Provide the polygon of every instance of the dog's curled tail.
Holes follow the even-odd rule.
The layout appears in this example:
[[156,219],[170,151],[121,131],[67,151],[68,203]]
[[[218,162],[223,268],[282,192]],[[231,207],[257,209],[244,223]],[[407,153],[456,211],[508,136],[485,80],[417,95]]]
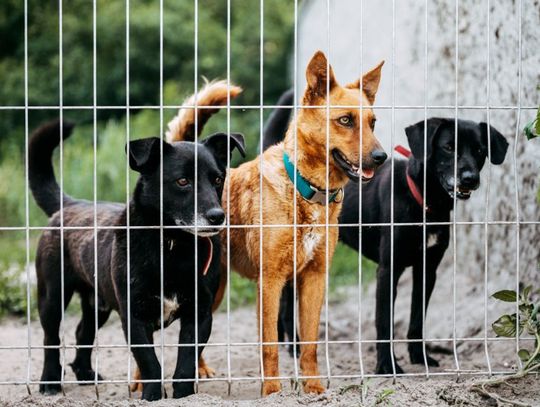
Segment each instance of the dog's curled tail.
[[[226,80],[207,82],[203,88],[196,95],[192,95],[184,101],[176,116],[168,123],[168,129],[166,133],[166,138],[168,142],[179,141],[194,141],[201,133],[204,126],[211,116],[219,111],[219,107],[227,104],[228,98],[232,99],[240,94],[243,90],[239,86],[233,85],[228,85]],[[195,110],[197,111],[197,120],[194,118],[196,117]],[[197,109],[193,107],[198,105]],[[195,129],[197,127],[197,135]],[[197,121],[197,126],[194,123]]]
[[[44,124],[34,131],[29,142],[28,158],[29,178],[30,188],[35,199],[39,206],[49,217],[60,209],[61,190],[56,180],[52,163],[52,155],[55,149],[60,143],[61,134],[64,139],[68,138],[71,134],[74,124],[69,122],[65,122],[61,123],[58,119]],[[65,207],[75,201],[72,198],[64,194],[62,197]]]

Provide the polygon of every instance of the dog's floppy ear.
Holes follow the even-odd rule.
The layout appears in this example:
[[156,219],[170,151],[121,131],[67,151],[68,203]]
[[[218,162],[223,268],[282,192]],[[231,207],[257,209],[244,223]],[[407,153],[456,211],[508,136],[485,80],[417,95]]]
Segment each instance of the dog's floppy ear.
[[160,143],[164,143],[164,147],[168,144],[163,142],[159,137],[151,137],[132,141],[126,144],[126,151],[128,155],[130,168],[140,173],[152,171],[159,162],[160,147]]
[[[374,68],[362,76],[362,89],[367,98],[372,105],[375,100],[375,96],[377,92],[380,83],[381,75],[381,71],[385,61],[383,60]],[[354,82],[346,85],[347,88],[352,89],[360,89],[360,78]]]
[[[227,141],[229,138],[226,133],[216,133],[203,140],[202,144],[209,148],[217,159],[220,164],[226,165],[227,155]],[[245,145],[244,136],[239,133],[230,133],[230,150],[229,154],[232,154],[232,151],[236,148],[244,158],[246,153],[245,150]]]
[[[508,143],[502,134],[496,129],[492,126],[489,126],[490,150],[491,157],[490,158],[491,163],[497,165],[502,164],[505,158],[506,153],[508,148]],[[482,121],[479,125],[481,132],[483,143],[487,148],[488,142],[488,124]]]
[[306,96],[321,97],[326,97],[327,85],[327,80],[329,81],[328,85],[328,89],[332,90],[337,84],[332,68],[328,63],[327,59],[324,53],[320,51],[317,51],[310,60],[306,70],[306,78],[308,87]]
[[424,132],[425,121],[423,120],[415,124],[405,128],[406,135],[413,155],[417,160],[424,160],[424,133],[426,133],[427,138],[426,143],[427,149],[426,156],[429,160],[433,150],[433,143],[436,135],[440,129],[444,124],[450,122],[446,119],[434,118],[429,118],[427,121],[427,131]]

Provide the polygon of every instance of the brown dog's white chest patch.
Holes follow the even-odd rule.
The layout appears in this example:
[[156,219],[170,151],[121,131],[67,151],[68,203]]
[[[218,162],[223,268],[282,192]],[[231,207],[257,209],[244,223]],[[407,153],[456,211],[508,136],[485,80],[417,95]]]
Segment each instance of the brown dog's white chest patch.
[[306,258],[306,262],[312,260],[314,254],[316,249],[319,244],[321,239],[321,235],[311,230],[304,235],[303,240],[303,244]]

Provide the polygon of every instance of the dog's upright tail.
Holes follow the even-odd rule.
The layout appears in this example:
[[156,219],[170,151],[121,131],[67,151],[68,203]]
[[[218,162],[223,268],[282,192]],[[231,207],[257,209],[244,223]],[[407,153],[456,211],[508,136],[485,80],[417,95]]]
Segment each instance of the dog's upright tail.
[[[231,84],[229,87],[226,80],[208,82],[196,95],[192,95],[184,101],[176,116],[168,123],[168,129],[166,133],[167,141],[194,141],[201,133],[204,126],[211,116],[219,111],[219,106],[223,106],[227,103],[229,95],[231,99],[237,96],[242,92],[242,88]],[[197,121],[195,112],[197,110]],[[195,105],[201,107],[194,108]],[[197,127],[197,132],[194,128]]]
[[[292,109],[292,107],[279,107],[273,111],[268,120],[264,128],[263,145],[263,151],[267,149],[267,148],[284,140],[286,132],[288,128]],[[279,106],[292,106],[294,102],[294,92],[292,88],[282,94],[276,105]]]
[[60,123],[59,119],[42,125],[32,135],[29,142],[28,158],[29,178],[30,188],[35,199],[39,206],[49,217],[60,209],[60,199],[62,199],[65,207],[75,201],[65,194],[61,197],[60,188],[56,180],[52,163],[52,154],[60,142],[61,132],[64,139],[68,138],[71,134],[73,127],[73,123],[67,122]]

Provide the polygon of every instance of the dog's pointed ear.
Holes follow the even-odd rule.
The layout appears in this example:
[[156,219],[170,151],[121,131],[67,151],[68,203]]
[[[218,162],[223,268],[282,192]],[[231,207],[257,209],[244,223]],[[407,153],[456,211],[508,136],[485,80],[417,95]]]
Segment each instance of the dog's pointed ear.
[[328,63],[327,59],[324,53],[318,50],[311,59],[306,69],[307,91],[308,96],[318,97],[320,98],[326,96],[327,88],[327,80],[328,82],[328,89],[332,90],[337,84],[332,68]]
[[406,135],[408,140],[411,151],[414,157],[419,160],[424,160],[424,135],[425,133],[427,138],[426,143],[427,149],[426,158],[429,159],[433,150],[433,145],[435,137],[443,125],[449,123],[449,119],[433,118],[429,118],[427,121],[427,131],[424,131],[425,127],[425,121],[422,120],[415,124],[405,128]]
[[128,155],[130,168],[140,173],[143,173],[151,171],[159,164],[160,144],[169,145],[157,137],[151,137],[132,141],[126,144],[126,152]]
[[[490,160],[492,164],[499,165],[504,161],[507,150],[509,145],[507,141],[501,133],[496,129],[492,126],[489,126],[490,152],[491,155]],[[479,125],[482,137],[483,142],[487,149],[488,141],[488,124],[482,121]]]
[[[226,165],[227,155],[227,142],[229,138],[226,133],[215,133],[207,138],[201,143],[210,149],[220,164],[224,166]],[[239,133],[230,133],[230,149],[229,154],[233,155],[232,154],[235,147],[244,158],[246,154],[245,149],[245,145],[244,136]]]
[[[380,83],[382,67],[383,67],[385,61],[383,59],[376,67],[372,69],[362,76],[362,89],[368,100],[370,104],[374,104],[376,94]],[[360,78],[354,82],[346,85],[347,88],[352,89],[360,89]]]

